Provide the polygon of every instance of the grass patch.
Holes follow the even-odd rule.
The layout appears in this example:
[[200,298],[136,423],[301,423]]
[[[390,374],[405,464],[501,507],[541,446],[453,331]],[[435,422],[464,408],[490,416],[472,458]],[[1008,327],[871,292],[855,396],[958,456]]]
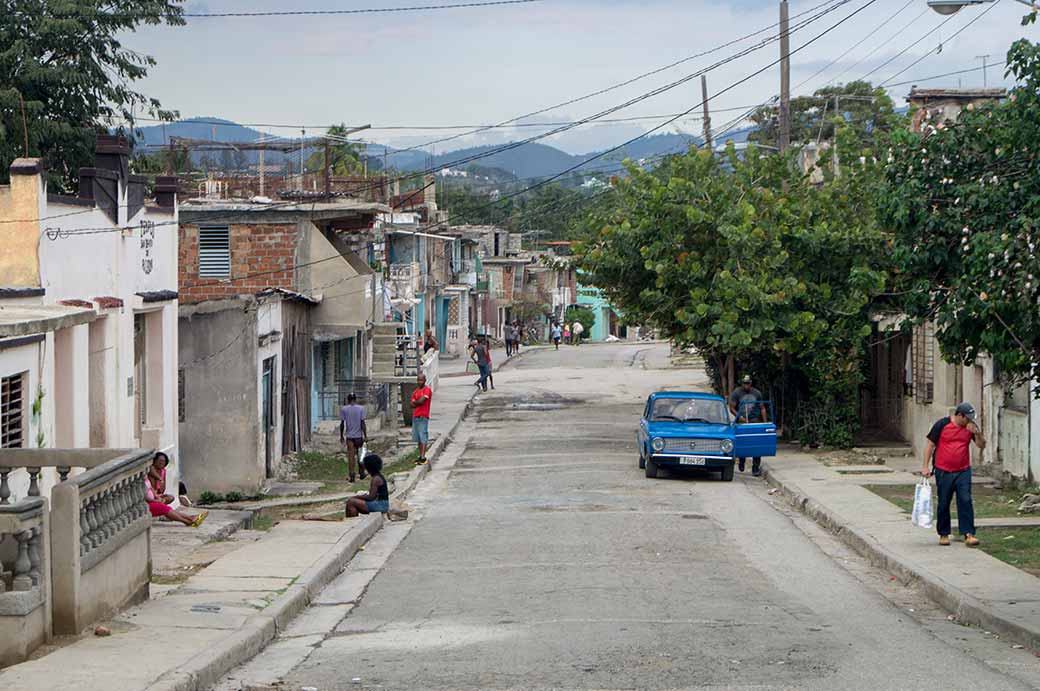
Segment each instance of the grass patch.
[[1040,576],[1040,528],[1021,528],[1011,529],[1003,528],[1001,529],[983,529],[980,533],[981,544],[979,548],[992,556],[1035,576]]
[[345,454],[329,454],[312,451],[303,451],[298,454],[297,476],[299,480],[339,484],[337,483],[350,484],[346,482],[348,471]]
[[[1021,502],[1021,492],[982,486],[973,486],[972,491],[975,518],[999,518],[1016,517],[1022,515],[1016,510]],[[910,513],[913,508],[915,485],[864,485],[864,487],[899,507],[906,513]],[[951,515],[956,516],[956,500],[951,502]],[[936,499],[933,486],[933,501]]]
[[266,515],[261,512],[254,516],[252,523],[252,529],[260,531],[268,531],[274,526],[274,519],[270,516]]

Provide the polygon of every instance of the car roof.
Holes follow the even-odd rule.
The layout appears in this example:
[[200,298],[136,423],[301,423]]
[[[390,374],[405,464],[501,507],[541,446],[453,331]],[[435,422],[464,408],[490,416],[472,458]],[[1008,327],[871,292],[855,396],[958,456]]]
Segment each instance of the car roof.
[[709,400],[718,401],[724,401],[723,397],[715,394],[703,392],[671,391],[659,391],[651,394],[650,399],[655,400],[662,398],[685,399]]

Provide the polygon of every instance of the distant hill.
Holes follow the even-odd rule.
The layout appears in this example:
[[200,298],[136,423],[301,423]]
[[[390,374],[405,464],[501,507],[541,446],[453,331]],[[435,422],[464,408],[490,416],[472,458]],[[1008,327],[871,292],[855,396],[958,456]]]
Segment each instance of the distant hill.
[[[434,168],[478,166],[487,174],[490,169],[499,169],[502,178],[524,179],[552,176],[594,156],[597,152],[574,155],[547,144],[532,142],[460,165],[457,161],[493,151],[504,145],[489,145],[459,149],[434,156],[422,150],[400,150],[377,143],[368,144],[366,149],[370,162],[370,170],[381,169],[385,151],[391,167],[406,171],[416,171]],[[220,141],[254,141],[269,134],[218,117],[199,117],[176,122],[139,128],[136,145],[145,151],[152,151],[168,142],[172,136]],[[590,168],[604,161],[619,161],[625,158],[636,160],[683,151],[691,145],[701,145],[701,138],[692,135],[677,133],[664,133],[644,137],[591,163]],[[727,133],[716,145],[730,139],[738,143],[745,141],[752,127]],[[284,155],[269,151],[265,156],[266,164],[284,163]],[[245,152],[245,160],[252,165],[257,162],[257,152]],[[210,152],[210,157],[218,161],[221,154]],[[192,156],[197,164],[202,154],[197,153]]]

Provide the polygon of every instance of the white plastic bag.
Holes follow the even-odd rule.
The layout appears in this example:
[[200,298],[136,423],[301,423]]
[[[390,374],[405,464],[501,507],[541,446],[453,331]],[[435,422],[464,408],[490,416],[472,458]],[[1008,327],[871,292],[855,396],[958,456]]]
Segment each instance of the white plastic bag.
[[367,443],[361,447],[358,453],[358,460],[359,464],[363,462],[368,453],[367,447]]
[[914,525],[923,528],[932,528],[933,524],[932,505],[932,488],[930,483],[927,478],[923,478],[915,487],[915,494],[913,510],[911,516],[911,520]]

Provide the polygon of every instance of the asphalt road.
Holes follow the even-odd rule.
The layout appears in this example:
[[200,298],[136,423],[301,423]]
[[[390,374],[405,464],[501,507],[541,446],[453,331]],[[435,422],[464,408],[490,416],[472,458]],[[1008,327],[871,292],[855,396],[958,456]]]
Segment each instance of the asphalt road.
[[705,688],[880,689],[1034,689],[1036,659],[978,632],[964,633],[910,593],[863,564],[767,494],[761,482],[746,475],[724,484],[715,475],[693,474],[648,480],[637,467],[633,430],[647,393],[660,388],[705,388],[703,372],[668,369],[665,346],[611,345],[533,352],[495,375],[496,391],[482,395],[443,464],[414,497],[414,523],[347,617],[284,679],[287,688],[350,689],[668,689]]

